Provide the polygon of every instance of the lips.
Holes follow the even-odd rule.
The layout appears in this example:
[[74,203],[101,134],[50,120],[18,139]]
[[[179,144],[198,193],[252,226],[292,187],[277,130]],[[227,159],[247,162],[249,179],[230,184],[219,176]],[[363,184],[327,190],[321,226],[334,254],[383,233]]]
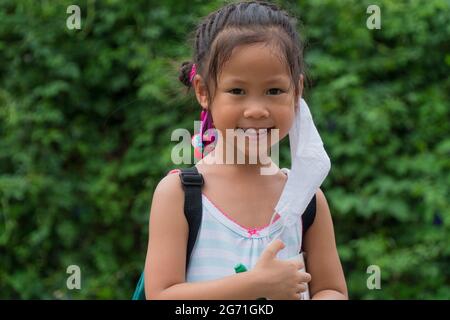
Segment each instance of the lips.
[[269,131],[273,129],[276,127],[270,127],[258,128],[252,127],[244,128],[238,127],[234,130],[241,130],[247,135],[256,135],[267,134],[271,132]]
[[271,130],[275,128],[276,127],[262,128],[244,128],[236,127],[235,131],[238,137],[239,136],[247,138],[251,141],[255,141],[266,137],[270,134]]

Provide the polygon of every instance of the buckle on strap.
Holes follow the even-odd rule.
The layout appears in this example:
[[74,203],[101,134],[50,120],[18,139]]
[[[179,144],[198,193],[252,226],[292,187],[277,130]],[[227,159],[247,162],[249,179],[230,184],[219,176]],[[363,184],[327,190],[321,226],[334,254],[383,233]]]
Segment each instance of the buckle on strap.
[[186,186],[201,186],[204,184],[204,180],[202,175],[198,173],[189,173],[184,172],[180,173],[181,179],[182,184]]

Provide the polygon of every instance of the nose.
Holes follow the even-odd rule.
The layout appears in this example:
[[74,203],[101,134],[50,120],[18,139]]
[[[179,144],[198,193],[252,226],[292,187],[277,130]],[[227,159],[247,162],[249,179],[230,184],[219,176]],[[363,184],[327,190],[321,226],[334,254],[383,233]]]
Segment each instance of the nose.
[[247,118],[261,119],[262,118],[268,118],[270,113],[269,112],[262,102],[257,102],[257,101],[253,103],[249,105],[248,105],[244,112],[244,117]]

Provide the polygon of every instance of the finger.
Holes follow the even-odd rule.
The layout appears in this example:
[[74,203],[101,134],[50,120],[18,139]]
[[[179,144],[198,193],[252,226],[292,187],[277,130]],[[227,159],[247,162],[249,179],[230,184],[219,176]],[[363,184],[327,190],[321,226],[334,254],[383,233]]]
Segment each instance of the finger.
[[302,300],[302,294],[300,293],[295,293],[293,296],[293,300]]
[[300,272],[301,269],[303,269],[303,265],[301,261],[295,260],[289,260],[287,261],[290,266],[295,270],[299,272]]
[[310,282],[312,278],[310,274],[305,272],[300,272],[301,278],[300,276],[300,281],[303,282],[308,283]]
[[281,240],[277,239],[276,239],[271,243],[270,243],[268,247],[264,250],[261,256],[261,259],[272,259],[276,257],[277,253],[285,247],[285,245]]
[[304,267],[304,262],[299,260],[295,260],[295,263],[297,270],[303,269]]
[[306,284],[310,282],[312,277],[311,276],[310,274],[303,272],[301,272],[299,271],[296,278],[296,283],[304,283]]
[[297,284],[296,289],[296,293],[301,293],[306,291],[307,289],[307,288],[306,284],[302,283],[298,283],[300,284]]

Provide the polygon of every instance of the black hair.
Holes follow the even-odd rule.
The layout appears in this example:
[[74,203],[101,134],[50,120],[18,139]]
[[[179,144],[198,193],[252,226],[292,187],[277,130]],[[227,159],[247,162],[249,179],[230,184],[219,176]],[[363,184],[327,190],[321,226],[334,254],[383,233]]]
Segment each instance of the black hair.
[[189,77],[191,69],[195,62],[197,73],[201,75],[204,80],[208,95],[208,101],[210,105],[214,97],[218,78],[222,67],[231,55],[233,49],[241,45],[247,45],[255,43],[263,43],[276,48],[281,55],[280,60],[287,64],[295,91],[295,96],[298,96],[300,88],[298,82],[300,75],[304,73],[303,48],[300,38],[296,29],[297,25],[297,20],[275,4],[261,1],[241,1],[228,4],[206,16],[196,28],[193,43],[193,56],[192,61],[186,61],[181,64],[179,79],[190,90],[191,84]]

